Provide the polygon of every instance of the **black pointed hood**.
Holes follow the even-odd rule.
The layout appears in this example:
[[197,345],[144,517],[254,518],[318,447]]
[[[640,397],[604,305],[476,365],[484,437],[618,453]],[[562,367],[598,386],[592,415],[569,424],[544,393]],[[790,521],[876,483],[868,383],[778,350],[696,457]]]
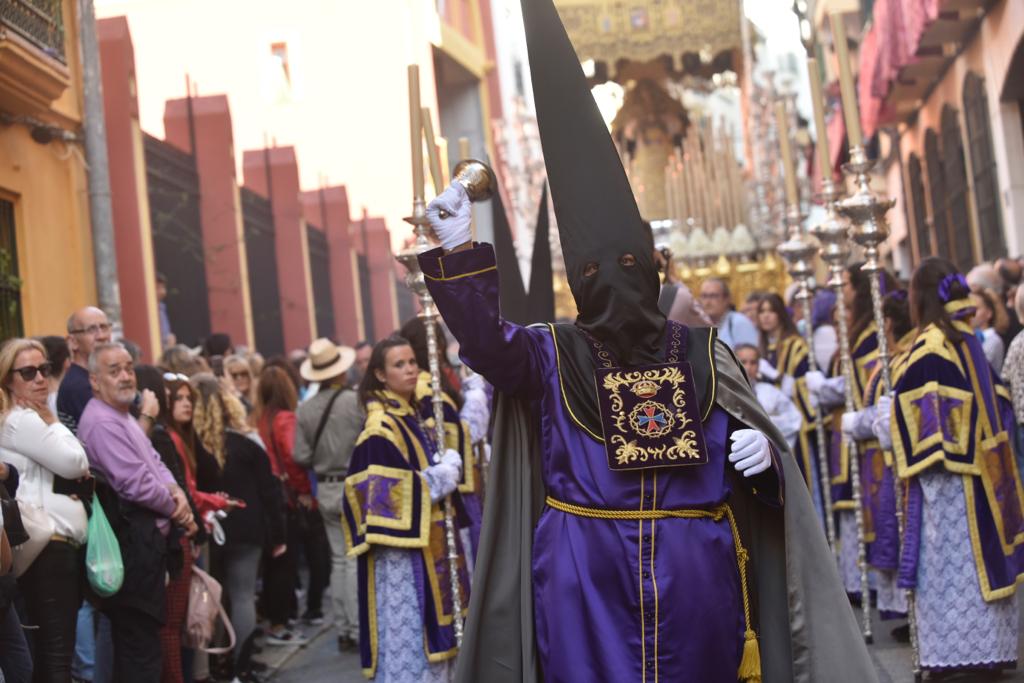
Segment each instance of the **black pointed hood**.
[[550,224],[548,210],[547,187],[545,183],[542,194],[534,236],[534,242],[528,294],[527,317],[530,323],[549,321],[553,320],[555,316],[552,261],[549,237]]
[[[653,245],[646,231],[616,149],[587,84],[578,59],[551,0],[522,0],[522,5],[540,135],[568,279],[579,313],[576,325],[605,342],[625,366],[661,361],[660,338],[666,325],[664,315],[656,307],[660,283],[653,257]],[[625,255],[631,255],[636,265],[622,265]],[[589,263],[598,265],[596,273],[585,275]]]
[[507,320],[520,324],[531,322],[527,318],[527,296],[523,281],[506,211],[499,191],[494,194],[491,201],[493,215],[494,245],[498,269],[501,316]]

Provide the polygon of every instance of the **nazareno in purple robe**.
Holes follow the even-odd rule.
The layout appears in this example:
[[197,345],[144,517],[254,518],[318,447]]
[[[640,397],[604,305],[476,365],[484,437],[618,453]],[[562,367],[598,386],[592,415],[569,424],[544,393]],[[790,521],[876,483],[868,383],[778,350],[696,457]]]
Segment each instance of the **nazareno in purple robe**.
[[[728,520],[695,519],[623,520],[587,518],[546,507],[534,532],[532,571],[537,648],[546,681],[735,681],[744,643],[744,618],[736,553]],[[592,508],[630,510],[712,508],[729,499],[735,477],[726,459],[728,434],[743,425],[716,406],[703,423],[709,463],[698,467],[618,472],[609,469],[604,446],[569,414],[559,374],[559,359],[552,326],[520,327],[499,318],[497,273],[492,249],[485,245],[439,259],[430,252],[420,259],[430,290],[447,324],[460,343],[462,360],[504,393],[531,400],[541,435],[543,479],[548,497]],[[780,505],[780,463],[773,452],[773,466],[752,493],[766,504]]]

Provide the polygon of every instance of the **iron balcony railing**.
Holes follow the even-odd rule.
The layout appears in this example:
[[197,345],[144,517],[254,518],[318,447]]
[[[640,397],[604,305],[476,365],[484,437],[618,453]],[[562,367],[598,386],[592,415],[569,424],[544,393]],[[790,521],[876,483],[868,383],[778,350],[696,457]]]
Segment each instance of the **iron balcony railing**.
[[0,29],[5,28],[12,30],[27,39],[53,58],[66,64],[64,37],[64,29],[62,13],[62,0],[0,0]]

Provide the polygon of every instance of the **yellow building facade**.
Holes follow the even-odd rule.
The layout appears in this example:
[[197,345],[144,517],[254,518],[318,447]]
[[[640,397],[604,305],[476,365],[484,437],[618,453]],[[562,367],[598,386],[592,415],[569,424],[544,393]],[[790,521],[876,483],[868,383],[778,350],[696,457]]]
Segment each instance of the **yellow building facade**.
[[82,119],[82,84],[78,40],[78,19],[74,0],[5,0],[6,8],[0,15],[0,338],[22,335],[64,334],[68,313],[96,300],[86,170],[80,138]]

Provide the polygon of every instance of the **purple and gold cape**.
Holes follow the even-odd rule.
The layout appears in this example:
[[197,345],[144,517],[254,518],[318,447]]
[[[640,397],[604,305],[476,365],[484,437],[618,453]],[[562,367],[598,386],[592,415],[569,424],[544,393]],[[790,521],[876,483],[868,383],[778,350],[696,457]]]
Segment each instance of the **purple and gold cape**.
[[[375,673],[378,656],[377,613],[373,548],[377,546],[406,549],[411,553],[424,627],[423,645],[428,662],[438,662],[455,657],[457,653],[452,620],[452,599],[444,516],[440,504],[431,504],[430,491],[420,471],[430,466],[433,450],[430,440],[412,407],[394,394],[382,391],[379,399],[368,406],[365,426],[356,443],[345,480],[342,524],[349,555],[358,559],[361,664],[365,675],[372,678]],[[463,615],[467,612],[469,596],[469,577],[460,541],[456,535]],[[458,493],[451,497],[457,510],[462,511]],[[458,521],[465,525],[464,515]]]
[[891,427],[898,476],[911,480],[907,505],[907,525],[900,563],[900,586],[912,589],[916,584],[922,509],[921,490],[913,481],[916,475],[934,466],[961,476],[967,507],[970,546],[975,560],[982,595],[987,602],[1011,596],[1024,573],[1024,495],[1009,433],[1013,413],[973,331],[959,320],[954,324],[961,337],[952,343],[936,325],[930,325],[918,335],[906,366],[896,386]]

